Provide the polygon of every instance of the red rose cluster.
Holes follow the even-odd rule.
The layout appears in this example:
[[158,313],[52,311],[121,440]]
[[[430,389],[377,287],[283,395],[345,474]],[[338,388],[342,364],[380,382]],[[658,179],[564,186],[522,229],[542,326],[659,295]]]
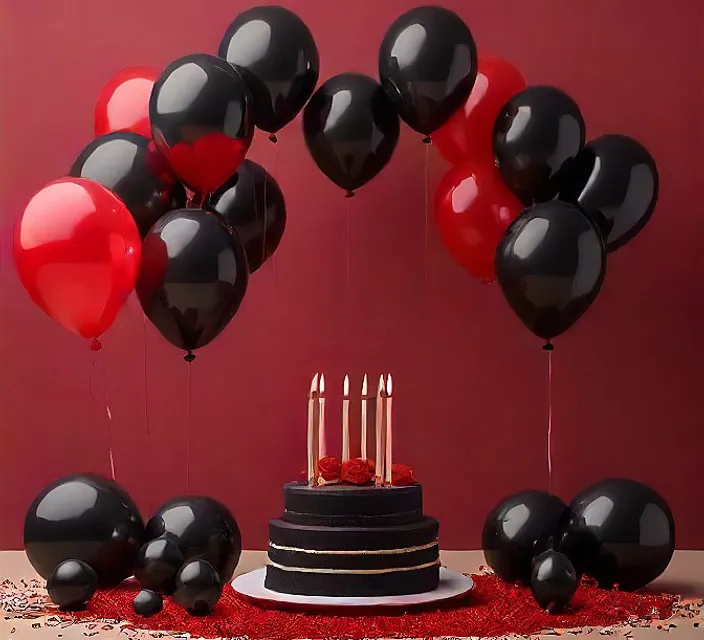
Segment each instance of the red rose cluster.
[[[373,484],[375,473],[375,462],[367,459],[357,458],[342,463],[339,457],[328,456],[321,459],[318,464],[320,476],[326,483],[337,483],[349,485],[366,486]],[[416,481],[413,475],[413,469],[407,465],[399,464],[392,464],[392,486],[406,486],[414,484]],[[302,472],[301,477],[305,480],[306,473]]]

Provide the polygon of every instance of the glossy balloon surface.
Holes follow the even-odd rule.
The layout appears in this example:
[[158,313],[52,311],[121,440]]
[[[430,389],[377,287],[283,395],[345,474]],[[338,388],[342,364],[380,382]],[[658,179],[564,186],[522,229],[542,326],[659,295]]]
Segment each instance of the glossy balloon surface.
[[395,20],[384,36],[379,53],[379,75],[382,85],[392,100],[402,119],[416,131],[428,135],[447,122],[450,118],[466,101],[473,87],[477,71],[477,54],[475,41],[469,28],[456,14],[449,10],[438,6],[421,6],[410,10]]
[[248,86],[253,102],[254,122],[258,128],[271,133],[276,132],[293,119],[304,106],[314,91],[319,77],[319,54],[311,32],[298,16],[286,8],[268,5],[254,7],[240,14],[229,27],[219,47],[219,56],[237,67]]
[[223,585],[230,580],[239,561],[242,547],[240,532],[236,520],[228,509],[221,503],[211,498],[202,496],[188,496],[174,499],[162,505],[147,523],[146,534],[150,540],[166,534],[173,536],[186,560],[199,559],[207,560],[218,571]]
[[89,565],[82,561],[73,559],[62,561],[47,579],[47,591],[52,602],[63,608],[81,608],[91,599],[97,588],[97,574]]
[[482,546],[487,563],[501,579],[510,582],[520,581],[526,584],[530,582],[533,557],[550,548],[559,537],[561,524],[566,515],[567,506],[558,497],[539,491],[527,491],[510,496],[499,503],[486,518],[482,533]]
[[175,602],[193,615],[208,615],[212,612],[222,592],[222,583],[217,571],[209,562],[197,558],[186,563],[180,571],[176,579],[176,590],[173,597]]
[[553,613],[560,612],[567,608],[578,586],[578,577],[574,567],[568,557],[561,553],[549,549],[534,559],[530,584],[533,595],[541,608]]
[[576,158],[573,168],[566,176],[560,189],[559,198],[577,205],[592,218],[602,231],[608,251],[614,251],[634,238],[649,221],[658,199],[659,179],[656,164],[649,152],[637,140],[621,135],[605,135],[589,142]]
[[151,124],[149,118],[149,101],[153,87],[159,76],[159,71],[152,67],[130,67],[120,71],[111,79],[101,92],[96,103],[95,114],[95,133],[96,137],[119,131],[129,131],[150,138],[151,134]]
[[14,239],[14,258],[21,281],[35,303],[47,314],[67,329],[85,338],[97,338],[111,326],[122,306],[133,289],[139,268],[141,252],[141,238],[130,212],[116,196],[100,184],[83,178],[64,178],[48,184],[30,200],[15,230]]
[[560,550],[570,558],[578,571],[596,579],[602,587],[609,588],[617,584],[622,590],[635,590],[645,586],[662,574],[669,564],[675,549],[675,524],[671,510],[663,498],[647,485],[627,479],[608,479],[596,483],[580,492],[570,504],[571,517],[564,529],[559,546]]
[[79,155],[71,168],[70,175],[74,177],[87,178],[99,183],[117,195],[128,208],[143,238],[157,220],[171,208],[177,189],[177,184],[174,176],[153,142],[143,136],[129,132],[118,132],[102,136],[89,143]]
[[386,166],[396,149],[400,132],[400,123],[393,105],[381,86],[370,77],[355,73],[343,73],[327,80],[316,92],[304,109],[303,128],[305,142],[312,157],[322,172],[335,184],[350,192],[359,188],[376,176]]
[[458,264],[482,282],[492,282],[495,276],[494,256],[498,245],[505,231],[521,212],[522,206],[520,202],[503,183],[494,165],[467,164],[451,168],[438,185],[435,198],[435,218],[442,243]]
[[146,237],[143,246],[143,260],[136,289],[143,311],[166,339],[179,348],[190,351],[208,344],[220,334],[237,312],[246,292],[248,280],[248,270],[245,252],[238,239],[221,222],[217,215],[198,209],[181,209],[170,212],[161,218]]
[[194,54],[175,61],[166,68],[156,83],[150,99],[150,117],[154,139],[158,148],[174,171],[188,187],[199,193],[209,193],[224,184],[237,170],[244,159],[252,140],[254,128],[248,90],[239,73],[225,61],[207,54]]
[[432,140],[433,144],[447,160],[457,166],[470,161],[474,163],[493,164],[493,130],[495,121],[504,105],[517,93],[525,88],[526,84],[519,70],[507,61],[496,57],[479,55],[478,73],[470,95],[462,107],[457,110],[447,123],[433,133]]
[[163,608],[163,599],[160,594],[147,589],[142,589],[135,597],[133,601],[133,608],[136,613],[145,616],[150,616],[160,612]]
[[172,593],[175,585],[175,577],[184,562],[184,557],[176,541],[170,537],[162,536],[146,542],[139,550],[135,563],[134,576],[144,588],[157,592]]
[[494,151],[497,164],[507,185],[526,205],[552,199],[559,190],[561,179],[585,143],[585,121],[578,106],[571,97],[559,89],[549,86],[531,86],[512,97],[504,106],[496,120],[494,131]]
[[46,487],[33,501],[26,515],[24,529],[24,544],[27,557],[34,568],[43,578],[48,578],[59,564],[67,560],[82,560],[96,572],[99,586],[104,587],[114,586],[132,574],[135,557],[142,543],[144,526],[137,507],[124,490],[110,480],[92,474],[81,474],[60,479]]
[[556,200],[536,205],[524,211],[503,236],[496,253],[496,267],[497,279],[510,306],[525,326],[537,336],[549,340],[566,331],[588,310],[600,291],[606,271],[606,252],[600,233],[596,228],[581,212],[571,205]]
[[220,215],[236,232],[246,252],[250,273],[255,272],[276,250],[283,236],[286,224],[286,207],[283,195],[276,180],[260,165],[249,160],[245,160],[236,175],[218,190],[211,194],[206,205],[207,209]]

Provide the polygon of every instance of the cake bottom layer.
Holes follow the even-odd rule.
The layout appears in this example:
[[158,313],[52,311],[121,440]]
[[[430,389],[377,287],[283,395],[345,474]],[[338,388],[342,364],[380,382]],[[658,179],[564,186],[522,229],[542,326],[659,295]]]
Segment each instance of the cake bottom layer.
[[299,595],[340,597],[375,597],[416,594],[432,591],[438,587],[440,562],[423,567],[409,570],[387,571],[380,573],[308,572],[291,569],[282,569],[273,565],[268,565],[265,580],[265,588],[275,592]]

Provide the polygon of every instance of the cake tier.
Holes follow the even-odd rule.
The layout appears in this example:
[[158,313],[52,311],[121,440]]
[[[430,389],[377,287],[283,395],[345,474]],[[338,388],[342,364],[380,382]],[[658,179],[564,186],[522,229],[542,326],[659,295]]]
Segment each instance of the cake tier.
[[424,593],[435,590],[439,583],[439,563],[428,567],[410,570],[370,574],[326,573],[315,573],[296,571],[288,571],[269,565],[266,573],[265,588],[282,593],[311,596],[360,597],[378,597]]
[[284,485],[284,503],[285,511],[281,519],[291,524],[336,527],[381,527],[408,524],[419,521],[422,517],[422,487],[418,484],[401,487],[359,487],[343,485],[333,485],[312,488],[303,483],[292,483]]
[[383,527],[329,527],[291,524],[282,520],[271,520],[270,525],[269,565],[265,585],[271,590],[288,593],[308,595],[370,596],[399,595],[425,592],[437,588],[439,575],[438,522],[432,518],[425,517],[412,524]]

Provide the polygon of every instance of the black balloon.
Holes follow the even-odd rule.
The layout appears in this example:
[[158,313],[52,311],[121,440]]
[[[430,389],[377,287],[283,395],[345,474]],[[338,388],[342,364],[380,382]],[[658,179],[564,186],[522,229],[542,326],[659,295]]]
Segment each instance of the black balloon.
[[378,83],[370,77],[355,73],[344,73],[328,79],[315,93],[304,109],[303,130],[306,144],[311,155],[320,169],[332,182],[351,193],[371,180],[386,166],[393,154],[399,139],[400,123],[392,102]]
[[614,251],[635,237],[650,219],[658,197],[659,179],[655,161],[646,149],[634,139],[621,135],[605,135],[589,142],[577,156],[571,170],[567,173],[560,189],[559,198],[577,205],[593,219],[602,231],[608,251]]
[[208,615],[212,612],[222,592],[222,582],[215,568],[207,560],[197,559],[188,562],[183,566],[176,578],[176,590],[173,597],[175,602],[193,615]]
[[283,195],[275,179],[260,165],[249,160],[245,160],[235,176],[218,190],[211,194],[206,204],[206,208],[217,213],[237,232],[246,252],[250,273],[254,273],[276,250],[284,233],[286,222],[286,208]]
[[137,507],[125,491],[114,482],[96,475],[80,474],[62,478],[49,485],[34,499],[26,515],[24,527],[24,544],[27,556],[34,569],[44,578],[48,578],[60,563],[66,560],[79,560],[85,562],[96,572],[99,587],[115,586],[132,574],[133,565],[144,535],[144,526]]
[[524,211],[505,233],[497,249],[495,263],[498,282],[510,306],[527,328],[539,337],[549,340],[569,329],[588,309],[596,298],[602,286],[606,268],[606,252],[600,233],[592,223],[574,206],[558,201],[552,201],[536,205]]
[[177,542],[185,559],[204,559],[216,568],[224,584],[231,579],[240,558],[242,545],[240,532],[236,520],[227,507],[212,498],[201,496],[188,496],[173,499],[161,506],[147,523],[146,537],[152,539],[167,535]]
[[142,589],[134,598],[132,602],[132,607],[137,614],[144,616],[152,616],[156,613],[159,613],[164,607],[164,599],[157,593],[148,589]]
[[171,168],[185,184],[198,193],[209,193],[223,184],[234,174],[242,162],[251,143],[254,130],[251,100],[246,84],[234,67],[222,59],[206,54],[193,54],[171,63],[156,82],[151,93],[149,111],[154,141]]
[[257,127],[273,134],[293,119],[304,106],[314,91],[319,77],[319,54],[311,32],[296,14],[280,6],[257,6],[240,14],[229,27],[219,47],[219,56],[235,66],[241,73],[250,91],[254,109],[254,120]]
[[548,550],[534,559],[530,586],[534,596],[541,608],[553,613],[563,611],[568,605],[578,586],[578,577],[574,567],[567,556],[554,550]]
[[162,217],[146,237],[143,244],[141,266],[136,288],[144,313],[168,341],[180,348],[190,352],[211,342],[226,326],[238,310],[247,289],[248,271],[245,252],[238,238],[221,223],[219,216],[199,209],[179,209],[171,212]]
[[161,595],[153,591],[146,589],[142,589],[133,600],[133,608],[136,613],[145,616],[150,616],[160,612],[163,608],[163,600]]
[[115,132],[97,138],[87,145],[79,155],[71,168],[70,175],[94,180],[114,192],[125,203],[134,219],[143,238],[157,220],[172,207],[174,199],[179,199],[183,190],[170,170],[163,157],[157,150],[153,142],[142,136],[129,132]]
[[175,585],[175,577],[184,562],[184,557],[176,541],[170,537],[164,536],[146,542],[140,549],[135,563],[134,576],[144,588],[157,592],[172,593]]
[[558,538],[561,524],[566,516],[567,507],[558,497],[539,491],[528,491],[515,494],[501,501],[487,516],[482,533],[482,546],[487,563],[501,579],[510,582],[520,581],[526,584],[530,583],[533,558],[538,554],[549,549]]
[[421,6],[408,11],[397,19],[386,32],[379,51],[379,74],[382,85],[393,101],[401,118],[415,130],[427,136],[447,122],[454,113],[465,103],[473,88],[477,73],[477,54],[476,45],[470,30],[464,22],[453,12],[438,6]]
[[663,573],[671,560],[675,547],[675,527],[673,515],[668,505],[661,496],[648,486],[628,479],[608,479],[596,483],[580,492],[571,503],[571,516],[565,527],[559,543],[559,549],[569,557],[577,570],[596,579],[601,587],[610,588],[616,585],[623,590],[635,590],[645,586]]
[[47,590],[52,602],[65,609],[74,609],[83,607],[92,597],[97,587],[97,575],[91,566],[80,560],[70,559],[60,563],[49,577],[47,581]]
[[497,164],[506,185],[526,204],[551,200],[559,190],[560,181],[585,143],[585,123],[579,107],[570,96],[555,87],[547,86],[532,86],[518,93],[505,105],[497,118],[494,129],[494,150]]

